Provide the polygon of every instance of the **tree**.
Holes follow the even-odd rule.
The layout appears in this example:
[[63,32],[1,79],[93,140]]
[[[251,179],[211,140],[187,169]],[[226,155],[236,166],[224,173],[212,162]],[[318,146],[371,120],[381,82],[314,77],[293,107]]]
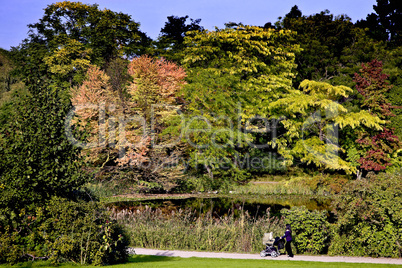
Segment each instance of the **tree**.
[[90,64],[90,59],[91,49],[85,49],[83,44],[74,39],[68,39],[64,45],[60,45],[59,48],[55,49],[52,54],[48,56],[43,59],[48,69],[51,74],[52,79],[62,87],[67,88],[71,85],[77,84],[81,82],[84,76],[85,71],[86,71]]
[[190,161],[193,170],[208,181],[210,187],[215,188],[224,187],[234,182],[242,183],[250,178],[249,172],[251,168],[242,163],[247,162],[248,153],[253,144],[258,143],[250,132],[261,133],[266,136],[268,131],[265,121],[269,113],[267,107],[269,103],[278,98],[291,87],[293,75],[295,52],[299,51],[299,47],[293,43],[293,33],[288,31],[269,29],[241,25],[235,28],[218,29],[214,31],[191,32],[185,39],[185,56],[182,62],[188,73],[188,85],[184,87],[183,96],[188,103],[185,107],[186,128],[184,132],[184,141],[191,145],[189,149]]
[[202,19],[195,19],[197,20],[190,19],[191,24],[185,24],[189,16],[180,17],[174,16],[167,16],[168,21],[165,24],[164,28],[161,29],[159,38],[156,44],[159,55],[164,57],[169,60],[173,60],[179,62],[183,56],[179,54],[184,50],[183,42],[187,32],[194,31],[202,31],[205,29],[199,25]]
[[390,90],[391,86],[385,80],[389,77],[382,72],[382,62],[374,60],[366,65],[363,63],[360,73],[356,73],[355,76],[356,87],[358,91],[363,97],[362,106],[372,114],[377,116],[388,123],[382,128],[381,132],[364,130],[361,132],[357,141],[363,149],[362,157],[358,161],[362,169],[368,171],[372,170],[377,171],[383,170],[391,165],[391,157],[394,152],[400,148],[400,142],[398,138],[394,133],[393,129],[389,127],[389,119],[393,116],[391,103],[386,99],[386,93]]
[[166,176],[164,165],[175,161],[171,160],[178,156],[173,145],[169,145],[174,138],[161,134],[166,127],[167,123],[175,113],[176,105],[176,93],[185,83],[184,79],[186,75],[183,69],[175,64],[162,59],[157,60],[147,56],[142,56],[132,60],[128,66],[128,74],[131,80],[121,93],[114,89],[109,77],[97,67],[89,68],[86,78],[82,85],[73,90],[72,101],[77,110],[73,124],[88,133],[88,145],[83,144],[88,155],[87,161],[97,168],[99,173],[107,169],[112,170],[134,170],[138,176],[138,180],[151,184],[158,190],[169,191],[177,186],[175,176]]
[[147,41],[147,37],[139,30],[139,24],[132,20],[128,14],[114,12],[108,9],[100,10],[97,4],[92,5],[88,5],[77,2],[64,1],[49,5],[45,10],[45,13],[38,23],[30,24],[29,27],[31,31],[31,39],[36,38],[47,43],[50,48],[55,48],[65,39],[73,39],[79,42],[92,50],[91,59],[93,63],[107,62],[114,57],[123,55],[130,56],[141,54],[141,46],[142,42]]
[[364,29],[369,29],[368,34],[371,37],[376,40],[383,41],[387,41],[388,39],[388,34],[385,27],[384,26],[380,24],[378,15],[374,13],[372,13],[367,15],[366,19],[358,20],[355,24],[356,26],[361,28]]
[[272,116],[279,119],[284,131],[279,138],[270,142],[274,146],[278,147],[278,152],[285,158],[287,165],[292,165],[298,160],[307,164],[312,164],[322,170],[342,170],[348,173],[356,172],[355,167],[345,160],[340,153],[343,150],[339,146],[338,128],[342,129],[348,126],[354,128],[363,125],[378,130],[382,129],[380,125],[382,122],[379,118],[370,114],[366,111],[354,112],[350,112],[338,102],[343,98],[347,98],[353,90],[345,86],[333,86],[327,83],[305,80],[300,85],[301,90],[289,90],[288,94],[278,100],[274,101],[269,106]]
[[6,113],[7,117],[2,117],[0,136],[0,188],[0,207],[7,217],[13,216],[10,211],[18,213],[20,209],[43,204],[53,196],[74,198],[76,190],[86,182],[86,177],[81,170],[81,164],[79,155],[80,149],[71,144],[65,131],[65,117],[71,108],[70,102],[61,102],[58,90],[44,90],[45,85],[32,85],[28,93],[17,95],[13,100],[13,113]]
[[391,122],[389,126],[394,129],[395,134],[399,137],[399,140],[402,140],[402,77],[402,47],[398,47],[389,51],[386,56],[382,61],[384,65],[384,73],[389,75],[388,81],[392,86],[386,94],[387,99],[391,102],[392,106],[392,112],[396,115],[390,118]]
[[402,36],[402,2],[395,0],[377,0],[377,5],[372,6],[378,15],[378,20],[381,25],[386,29],[389,35],[389,39],[394,42],[398,45],[401,45],[402,39],[401,34]]
[[343,15],[336,17],[327,10],[310,16],[293,16],[285,17],[281,23],[283,28],[297,32],[296,39],[304,52],[297,54],[296,61],[298,65],[298,77],[296,81],[299,83],[305,79],[316,80],[329,78],[337,75],[337,65],[342,54],[343,49],[353,43],[353,35],[351,31],[353,27],[349,17]]
[[294,43],[294,33],[290,31],[284,30],[277,31],[273,29],[266,29],[250,26],[243,26],[236,29],[220,29],[210,32],[206,31],[194,33],[185,40],[186,49],[185,52],[186,56],[183,60],[183,66],[188,69],[189,75],[195,75],[200,69],[207,69],[213,71],[218,75],[225,74],[238,77],[243,95],[238,96],[245,99],[247,106],[242,116],[245,120],[256,115],[264,116],[268,114],[266,107],[272,101],[271,97],[274,97],[290,88],[292,84],[292,80],[295,76],[293,71],[296,66],[294,62],[295,53],[300,51],[300,47]]
[[[112,138],[108,136],[109,132],[104,131],[114,126],[109,126],[109,122],[105,119],[111,115],[112,110],[115,114],[122,114],[122,106],[117,92],[113,91],[109,81],[110,78],[97,66],[91,66],[88,70],[84,81],[82,85],[73,89],[71,93],[71,101],[76,110],[75,114],[77,115],[79,120],[71,122],[76,126],[81,128],[81,130],[86,132],[88,145],[91,149],[87,160],[96,164],[100,161],[108,161],[110,157],[110,152],[107,153],[106,159],[102,157],[105,150],[105,146],[108,141],[112,144],[115,142]],[[99,135],[105,135],[102,137]],[[87,147],[85,144],[83,147]]]
[[370,31],[356,27],[348,16],[344,15],[336,16],[332,14],[327,10],[310,16],[300,16],[301,11],[295,6],[287,16],[277,23],[278,27],[298,32],[295,39],[304,51],[296,55],[297,70],[298,74],[293,86],[298,87],[300,83],[305,79],[320,81],[327,81],[334,85],[347,85],[352,87],[353,83],[353,75],[358,69],[361,63],[369,61],[377,57],[383,57],[385,53],[385,45],[380,42],[375,42],[370,36]]
[[376,13],[372,13],[367,15],[366,19],[361,20],[356,22],[356,26],[363,28],[368,28],[370,36],[377,40],[388,41],[397,46],[401,45],[402,17],[402,5],[400,1],[394,0],[377,0],[377,5],[372,5]]
[[286,14],[285,19],[287,18],[291,19],[292,18],[298,18],[302,17],[302,13],[300,9],[299,9],[297,5],[293,6],[288,14]]
[[105,66],[115,58],[123,56],[129,57],[140,55],[145,52],[150,44],[150,39],[139,30],[139,24],[133,21],[128,14],[114,12],[108,9],[100,10],[96,4],[88,5],[77,2],[64,1],[48,5],[42,18],[37,23],[29,24],[30,31],[28,38],[24,40],[20,46],[13,49],[14,60],[18,63],[18,71],[28,82],[40,79],[56,79],[57,84],[66,88],[80,84],[88,63]]

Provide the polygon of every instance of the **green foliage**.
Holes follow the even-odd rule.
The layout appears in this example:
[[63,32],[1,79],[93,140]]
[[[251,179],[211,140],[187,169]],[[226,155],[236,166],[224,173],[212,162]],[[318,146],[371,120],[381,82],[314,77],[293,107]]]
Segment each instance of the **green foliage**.
[[343,98],[347,98],[353,90],[345,86],[333,86],[327,83],[305,80],[300,84],[300,88],[304,91],[296,90],[289,90],[287,95],[280,99],[269,104],[269,108],[273,117],[278,118],[283,126],[284,130],[283,136],[269,143],[278,148],[278,152],[284,157],[287,165],[292,165],[298,158],[302,162],[309,164],[313,164],[320,169],[333,170],[343,170],[348,173],[355,172],[355,167],[345,160],[339,153],[343,149],[339,147],[338,130],[348,126],[352,128],[355,128],[361,125],[380,130],[383,120],[364,111],[356,112],[350,112],[338,101]]
[[54,196],[75,197],[75,192],[88,178],[82,173],[79,154],[80,150],[69,141],[65,131],[65,117],[71,108],[71,104],[62,102],[58,90],[46,90],[45,86],[34,86],[31,89],[32,94],[20,94],[15,96],[12,103],[1,108],[0,143],[0,182],[2,186],[0,190],[0,209],[10,209],[16,212],[29,205],[40,204]]
[[107,62],[117,56],[125,55],[130,56],[139,55],[141,41],[148,39],[145,34],[139,31],[139,24],[132,20],[130,15],[119,12],[114,12],[108,9],[100,10],[97,4],[89,5],[78,2],[63,1],[48,5],[44,10],[44,15],[39,22],[28,25],[32,32],[30,37],[32,41],[36,42],[40,40],[46,42],[53,48],[57,48],[62,38],[72,39],[85,45],[86,48],[91,49],[91,61],[95,63]]
[[76,40],[72,39],[68,39],[63,42],[64,44],[55,49],[50,55],[44,58],[44,62],[47,66],[48,69],[51,74],[53,80],[58,83],[65,88],[68,88],[72,85],[76,85],[82,81],[84,77],[85,72],[90,64],[90,59],[91,49],[86,49],[83,44]]
[[353,25],[348,16],[335,16],[327,10],[310,16],[288,16],[278,23],[280,28],[294,31],[298,33],[296,37],[297,42],[304,51],[297,54],[296,61],[298,65],[298,75],[296,82],[300,82],[305,79],[316,80],[323,78],[329,79],[338,74],[338,70],[339,58],[342,54],[342,49],[349,46],[354,42]]
[[13,73],[16,67],[14,61],[12,60],[12,56],[10,52],[6,50],[0,49],[0,107],[7,102],[12,98],[12,94],[16,91],[22,89],[23,84]]
[[12,264],[16,263],[21,260],[21,256],[23,255],[23,248],[18,245],[17,243],[20,238],[17,232],[13,232],[10,234],[7,229],[5,233],[0,233],[0,263],[12,263]]
[[127,260],[127,238],[118,225],[110,220],[107,213],[94,202],[75,202],[64,199],[52,198],[45,206],[36,208],[34,212],[29,212],[24,209],[20,211],[18,220],[13,222],[15,225],[13,230],[3,230],[0,236],[0,243],[2,246],[0,252],[0,262],[14,263],[25,259],[48,259],[53,263],[69,261],[82,264],[111,264],[123,262]]
[[188,69],[188,76],[196,76],[200,69],[208,69],[217,76],[224,75],[228,75],[238,77],[239,81],[235,85],[241,90],[240,101],[245,102],[242,103],[244,111],[242,115],[248,118],[258,115],[264,116],[268,113],[264,107],[270,102],[272,97],[278,97],[281,92],[285,89],[289,89],[292,83],[291,79],[295,77],[293,72],[296,66],[294,62],[295,53],[300,51],[300,47],[294,43],[294,34],[290,31],[267,29],[249,26],[241,26],[236,29],[227,28],[225,29],[217,29],[211,32],[206,31],[196,32],[186,37],[184,43],[187,46],[184,52],[185,56],[183,63],[184,67]]
[[387,34],[390,41],[396,45],[402,45],[402,22],[401,24],[402,18],[402,10],[400,2],[393,0],[377,0],[377,5],[372,6],[378,15],[377,17],[378,23],[386,29]]
[[371,175],[366,179],[358,180],[350,183],[335,199],[334,204],[338,219],[335,230],[333,241],[329,250],[329,254],[338,255],[368,256],[377,257],[401,257],[402,251],[401,243],[402,231],[402,186],[400,182],[401,171],[390,174]]
[[228,188],[228,184],[246,182],[250,177],[246,170],[240,169],[237,161],[240,157],[243,158],[243,152],[238,147],[247,146],[246,142],[250,140],[250,136],[243,132],[238,128],[240,118],[237,110],[239,106],[237,102],[239,98],[236,93],[242,90],[235,85],[239,80],[236,76],[224,75],[216,75],[209,71],[200,71],[196,75],[189,78],[189,84],[185,86],[183,92],[185,97],[190,100],[194,99],[198,102],[192,102],[186,107],[187,113],[185,120],[185,128],[181,130],[184,134],[183,140],[189,144],[189,165],[197,172],[207,172],[207,176],[201,176],[200,183],[206,189]]
[[205,29],[199,25],[201,19],[195,19],[197,20],[190,19],[190,23],[186,25],[186,21],[190,16],[179,17],[175,16],[167,16],[168,21],[165,24],[164,28],[161,29],[161,32],[155,44],[156,46],[156,52],[159,56],[176,62],[180,62],[184,55],[182,53],[185,47],[183,44],[184,38],[188,32],[193,31],[202,31]]
[[18,47],[13,48],[12,53],[14,59],[17,63],[17,71],[27,83],[36,83],[38,79],[53,80],[53,83],[68,89],[72,86],[79,84],[83,80],[83,75],[89,63],[104,66],[117,57],[125,56],[129,57],[144,54],[150,44],[150,39],[139,30],[139,24],[132,20],[131,16],[106,9],[100,10],[97,4],[89,5],[78,2],[63,1],[54,3],[45,7],[43,16],[37,23],[29,24],[30,32],[29,37],[22,42]]
[[397,47],[389,52],[384,60],[384,73],[389,74],[389,82],[392,86],[386,96],[390,103],[392,104],[393,108],[392,112],[396,115],[390,119],[390,127],[395,128],[394,133],[399,136],[399,140],[402,140],[402,47]]
[[326,251],[330,241],[330,227],[327,221],[326,211],[310,211],[303,207],[293,207],[289,210],[285,209],[281,211],[282,214],[285,218],[285,223],[291,225],[292,231],[292,239],[298,253],[307,253],[320,254]]
[[[267,106],[272,100],[277,98],[287,89],[291,87],[291,80],[294,76],[292,70],[296,67],[294,63],[294,53],[300,50],[293,42],[293,34],[289,31],[278,31],[248,26],[240,26],[235,29],[230,28],[188,33],[183,44],[187,46],[184,52],[183,66],[187,68],[188,74],[188,84],[182,91],[184,97],[188,102],[184,108],[186,124],[180,129],[184,135],[184,141],[189,144],[190,166],[200,174],[206,174],[209,180],[222,180],[215,185],[226,185],[233,182],[242,183],[250,179],[250,167],[242,167],[241,160],[249,157],[248,151],[258,143],[268,148],[266,141],[268,128],[261,125],[262,117],[268,118]],[[266,150],[263,154],[268,154],[270,150]]]

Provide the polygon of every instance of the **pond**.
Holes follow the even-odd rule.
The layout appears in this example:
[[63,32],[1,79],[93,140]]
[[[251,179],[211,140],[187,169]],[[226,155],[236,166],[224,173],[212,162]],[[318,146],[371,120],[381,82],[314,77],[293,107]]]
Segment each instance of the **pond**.
[[257,218],[266,215],[268,208],[271,216],[280,216],[280,211],[284,208],[288,209],[294,206],[306,206],[307,209],[312,210],[323,210],[330,211],[331,198],[314,198],[303,196],[293,196],[273,195],[262,198],[244,198],[222,197],[213,197],[205,198],[195,197],[179,199],[172,199],[168,200],[164,199],[158,199],[135,201],[124,201],[109,203],[108,206],[113,207],[117,210],[127,209],[130,210],[140,210],[145,209],[146,206],[152,208],[160,208],[164,213],[168,213],[182,209],[190,209],[199,214],[210,212],[216,217],[220,217],[232,214],[237,216],[243,211],[247,211],[250,216]]

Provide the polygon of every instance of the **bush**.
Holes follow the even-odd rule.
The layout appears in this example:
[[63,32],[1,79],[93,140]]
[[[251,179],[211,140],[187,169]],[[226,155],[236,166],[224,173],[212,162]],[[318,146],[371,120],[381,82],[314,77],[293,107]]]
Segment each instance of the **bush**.
[[385,174],[370,176],[366,179],[355,181],[345,188],[335,200],[334,205],[338,219],[334,235],[334,239],[329,251],[330,255],[347,255],[360,256],[383,257],[401,257],[402,253],[402,185],[400,181],[401,173],[397,172],[393,174]]
[[340,192],[345,186],[349,180],[346,176],[341,175],[325,174],[321,174],[310,178],[306,180],[306,183],[314,193],[321,194],[336,194]]
[[316,254],[325,253],[328,248],[330,240],[330,228],[327,218],[326,211],[310,211],[305,207],[294,207],[289,210],[284,208],[281,212],[285,219],[285,223],[291,225],[293,242],[298,253],[311,253]]
[[[31,85],[30,94],[18,93],[10,104],[14,108],[10,111],[6,106],[0,107],[0,209],[6,208],[14,211],[15,215],[20,210],[34,204],[40,207],[53,196],[59,196],[73,199],[76,191],[89,179],[82,171],[80,148],[70,141],[65,128],[66,116],[72,107],[70,103],[62,100],[63,91],[51,88],[44,81],[43,85]],[[75,137],[79,138],[83,134],[73,131]]]
[[0,262],[14,263],[28,259],[49,259],[52,263],[56,263],[64,261],[70,261],[83,264],[93,264],[97,265],[119,263],[127,260],[127,248],[128,244],[126,236],[115,222],[111,221],[106,211],[101,209],[96,202],[75,202],[57,198],[52,198],[45,207],[38,207],[34,213],[26,213],[23,209],[18,218],[18,222],[14,222],[14,226],[13,230],[5,230],[0,237],[0,248],[12,248],[12,251],[4,250],[0,250]]

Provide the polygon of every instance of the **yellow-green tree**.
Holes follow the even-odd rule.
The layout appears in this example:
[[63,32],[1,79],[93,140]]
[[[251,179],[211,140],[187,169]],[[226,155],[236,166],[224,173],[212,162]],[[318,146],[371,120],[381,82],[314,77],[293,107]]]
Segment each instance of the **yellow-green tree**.
[[252,132],[262,132],[267,135],[267,128],[260,125],[269,115],[268,105],[291,89],[295,66],[294,64],[295,52],[299,51],[299,46],[293,43],[294,34],[290,31],[278,31],[270,29],[241,25],[235,28],[216,29],[215,31],[197,31],[187,34],[184,42],[185,46],[183,64],[188,74],[188,84],[182,92],[183,96],[188,102],[185,108],[186,116],[186,123],[182,131],[184,141],[189,144],[190,165],[196,173],[205,179],[204,186],[215,188],[224,187],[234,182],[245,182],[249,177],[251,168],[247,167],[250,148],[255,149],[256,136]]
[[17,70],[27,82],[51,79],[59,86],[66,88],[80,84],[89,63],[104,67],[118,57],[131,57],[143,54],[150,43],[150,39],[145,34],[139,30],[139,24],[132,19],[130,15],[105,9],[100,9],[97,4],[90,5],[79,2],[64,1],[54,3],[45,7],[43,17],[36,23],[29,24],[30,34],[19,46],[13,49],[14,58],[18,63]]
[[355,128],[361,126],[379,130],[382,129],[381,125],[384,121],[364,110],[357,112],[350,112],[339,102],[342,98],[346,98],[354,91],[350,88],[345,86],[333,86],[327,83],[305,80],[300,85],[300,90],[291,89],[285,97],[271,103],[269,107],[273,116],[279,119],[284,130],[281,136],[269,143],[278,148],[278,152],[285,158],[288,165],[294,164],[296,160],[300,160],[301,162],[314,165],[322,170],[326,169],[333,170],[342,170],[348,173],[352,173],[356,172],[356,167],[342,156],[343,150],[339,145],[339,130],[348,127]]

